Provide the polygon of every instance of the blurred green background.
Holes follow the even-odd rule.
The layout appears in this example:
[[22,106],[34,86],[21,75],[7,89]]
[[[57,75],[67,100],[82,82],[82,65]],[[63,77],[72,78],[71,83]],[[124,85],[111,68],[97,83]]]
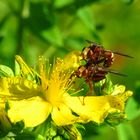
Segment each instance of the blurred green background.
[[35,65],[39,56],[42,55],[48,58],[52,61],[57,57],[62,57],[71,51],[78,50],[82,50],[82,48],[88,45],[85,41],[86,39],[100,43],[107,49],[114,50],[135,57],[132,59],[120,56],[115,56],[115,62],[111,68],[128,75],[128,77],[122,77],[114,75],[110,75],[114,84],[124,84],[129,89],[134,91],[134,96],[127,102],[126,111],[128,115],[128,122],[123,123],[116,127],[104,126],[94,126],[90,124],[86,125],[86,130],[83,134],[84,140],[104,140],[102,139],[111,140],[140,140],[140,135],[139,131],[140,127],[140,74],[140,44],[140,0],[13,0],[0,0],[0,63],[14,68],[14,55],[19,54],[25,59],[27,63],[33,66]]

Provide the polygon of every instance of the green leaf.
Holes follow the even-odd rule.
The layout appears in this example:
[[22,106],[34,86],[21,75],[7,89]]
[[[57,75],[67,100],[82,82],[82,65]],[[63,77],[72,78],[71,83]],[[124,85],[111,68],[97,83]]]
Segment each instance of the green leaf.
[[124,121],[125,121],[125,114],[118,112],[114,112],[116,113],[112,113],[108,114],[107,118],[105,119],[106,123],[107,123],[112,126],[118,125],[119,124]]
[[64,140],[62,137],[58,136],[53,139],[55,140]]
[[18,55],[16,55],[15,58],[16,58],[15,63],[15,75],[17,76],[21,76],[25,77],[29,80],[36,80],[36,76],[38,76],[38,73],[36,72],[26,64],[22,58]]
[[38,135],[42,135],[40,136],[48,138],[54,138],[52,137],[56,136],[57,132],[57,129],[55,125],[51,122],[51,118],[49,117],[45,122],[36,127],[34,133]]
[[20,65],[15,59],[15,75],[17,76],[21,74]]
[[35,2],[30,1],[30,6],[29,13],[30,13],[28,18],[24,21],[26,25],[34,34],[38,36],[40,33],[40,31],[42,31],[48,28],[53,24],[54,20],[53,21],[54,16],[52,14],[55,12],[51,12],[49,8],[50,8],[48,4],[47,6],[47,3],[42,1],[38,2],[35,3]]
[[98,82],[95,82],[94,85],[94,90],[96,95],[102,95],[102,81]]
[[23,130],[24,126],[24,122],[22,121],[20,121],[15,124],[13,126],[11,131],[16,134],[18,134]]
[[74,140],[81,139],[81,135],[77,128],[73,125],[66,125],[68,126],[58,127],[59,131],[58,130],[59,135],[64,137],[65,140]]
[[5,112],[6,111],[0,110],[0,138],[5,136],[11,129],[12,127],[11,123],[8,118]]
[[41,135],[38,135],[35,140],[45,140],[46,138]]
[[112,82],[108,76],[105,80],[105,82],[103,86],[102,87],[102,91],[104,95],[107,94],[108,95],[112,93],[114,89],[114,86]]
[[135,132],[133,127],[129,124],[121,124],[118,126],[117,127],[118,136],[119,140],[138,140]]
[[139,105],[140,107],[140,81],[137,81],[135,85],[135,87],[134,96],[133,96],[135,100]]
[[90,8],[86,6],[87,7],[80,8],[77,13],[78,16],[81,20],[90,30],[94,31],[95,29],[95,22],[93,18],[93,13],[90,9]]
[[10,77],[14,76],[14,74],[12,70],[12,69],[7,66],[4,65],[0,65],[0,77],[7,76],[5,77]]
[[138,103],[133,99],[135,98],[130,98],[127,103],[125,111],[126,111],[127,117],[130,121],[131,120],[139,116],[140,114],[140,108],[138,108]]
[[52,57],[50,56],[54,56],[53,55],[56,51],[57,49],[55,47],[51,46],[49,47],[48,47],[44,53],[43,57],[44,55],[46,59],[47,57],[48,59]]
[[114,88],[114,85],[113,85],[111,80],[107,77],[107,78],[98,82],[95,82],[94,85],[94,90],[97,96],[98,95],[108,95],[112,93]]
[[15,140],[36,140],[36,136],[32,133],[31,132],[27,133],[28,132],[20,134],[15,137]]
[[57,26],[54,26],[54,27],[47,29],[49,30],[45,30],[42,32],[42,36],[52,44],[56,45],[57,46],[63,46],[63,41],[62,34],[60,30]]
[[124,3],[129,5],[133,3],[135,1],[133,0],[122,0]]
[[60,8],[70,4],[74,2],[74,0],[55,0],[54,5],[56,8]]

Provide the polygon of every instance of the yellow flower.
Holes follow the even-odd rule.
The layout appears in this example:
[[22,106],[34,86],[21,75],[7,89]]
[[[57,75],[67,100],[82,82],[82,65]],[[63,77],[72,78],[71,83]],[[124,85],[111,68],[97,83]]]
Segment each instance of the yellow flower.
[[81,96],[75,97],[77,96],[71,96],[68,92],[72,87],[73,80],[75,80],[70,77],[73,71],[73,67],[77,67],[80,60],[73,56],[76,54],[70,54],[74,57],[70,57],[69,63],[67,63],[66,58],[64,61],[57,58],[56,64],[51,68],[46,69],[46,64],[44,58],[40,56],[39,63],[39,74],[27,66],[20,56],[16,56],[16,60],[19,65],[20,69],[16,77],[4,77],[0,78],[0,96],[4,101],[4,99],[8,100],[10,109],[8,111],[8,115],[11,121],[11,122],[15,123],[22,120],[24,121],[26,127],[32,127],[36,126],[45,121],[50,114],[52,119],[58,126],[62,126],[76,123],[77,122],[86,123],[92,121],[99,124],[104,122],[104,120],[108,115],[108,114],[117,112],[120,113],[124,113],[124,109],[125,103],[128,97],[132,95],[131,91],[125,91],[123,86],[116,86],[113,93],[111,95],[101,96],[87,96],[85,97]]

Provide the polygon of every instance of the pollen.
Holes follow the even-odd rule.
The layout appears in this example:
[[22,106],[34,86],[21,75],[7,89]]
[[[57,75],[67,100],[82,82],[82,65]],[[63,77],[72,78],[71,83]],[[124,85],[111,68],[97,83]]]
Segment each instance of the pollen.
[[[49,102],[54,106],[59,106],[60,103],[63,103],[63,98],[62,98],[65,93],[71,88],[71,83],[72,83],[70,78],[71,74],[71,71],[67,71],[64,66],[64,62],[60,59],[58,59],[57,58],[56,63],[53,67],[51,72],[50,70],[50,73],[48,77],[44,76],[44,78],[40,79],[43,81],[40,83],[45,83],[45,81],[48,81],[48,85],[46,89],[44,88],[42,89],[44,89],[43,93],[45,97],[45,99]],[[43,84],[42,86],[44,86]]]

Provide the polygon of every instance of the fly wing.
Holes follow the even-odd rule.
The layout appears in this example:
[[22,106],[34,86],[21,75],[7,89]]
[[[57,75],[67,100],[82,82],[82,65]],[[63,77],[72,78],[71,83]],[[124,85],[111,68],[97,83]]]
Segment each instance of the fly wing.
[[104,69],[105,71],[110,73],[115,74],[120,76],[127,77],[127,75],[114,70],[108,69]]
[[112,51],[113,53],[119,55],[131,58],[135,58],[129,55],[118,52],[114,51]]

